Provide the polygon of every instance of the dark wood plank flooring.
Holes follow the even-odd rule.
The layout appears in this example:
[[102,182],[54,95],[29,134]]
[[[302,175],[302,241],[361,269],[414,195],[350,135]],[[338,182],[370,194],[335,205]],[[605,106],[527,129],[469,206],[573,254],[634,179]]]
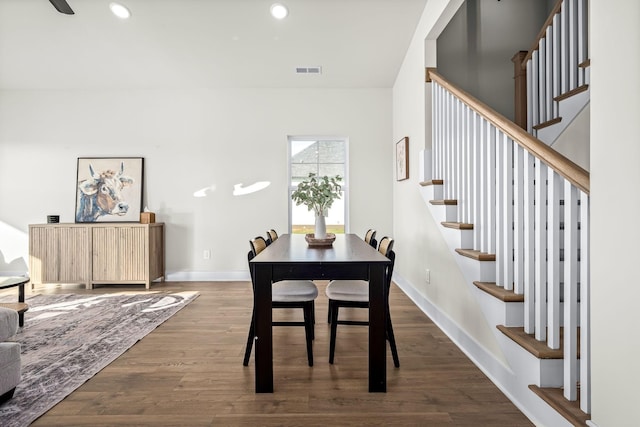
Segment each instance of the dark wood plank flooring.
[[[388,393],[367,393],[367,328],[360,326],[339,326],[338,331],[335,365],[328,364],[329,326],[326,322],[327,305],[324,293],[325,282],[318,282],[320,295],[316,303],[316,338],[314,344],[315,367],[307,367],[303,327],[274,327],[274,394],[254,394],[254,360],[246,368],[242,364],[252,305],[252,294],[249,282],[167,282],[152,285],[152,290],[197,290],[201,295],[37,420],[33,426],[314,426],[529,426],[533,425],[465,355],[394,285],[391,292],[391,311],[401,365],[395,369],[388,353]],[[140,286],[105,286],[88,291],[74,285],[54,286],[37,287],[32,293],[92,293],[128,290],[145,290]],[[344,309],[341,314],[364,318],[366,310]],[[297,318],[299,313],[276,310],[278,318]]]

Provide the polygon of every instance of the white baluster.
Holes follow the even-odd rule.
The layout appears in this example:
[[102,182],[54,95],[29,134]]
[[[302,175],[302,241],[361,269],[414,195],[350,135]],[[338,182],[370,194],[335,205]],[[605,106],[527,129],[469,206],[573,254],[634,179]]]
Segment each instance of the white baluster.
[[578,56],[578,21],[577,6],[578,0],[564,0],[563,5],[568,8],[569,20],[569,27],[568,31],[569,35],[569,90],[575,89],[578,85],[578,63],[579,65]]
[[431,178],[434,179],[439,177],[438,162],[438,156],[439,152],[438,148],[439,140],[439,120],[440,114],[438,101],[439,97],[439,85],[434,81],[432,84],[431,111],[432,117],[431,139],[432,157],[432,174]]
[[[560,15],[555,13],[553,20],[554,31],[553,32],[553,63],[552,72],[553,90],[552,97],[555,98],[561,94],[560,80],[561,70],[561,28]],[[559,116],[558,103],[554,101],[553,104],[553,116],[554,118]]]
[[496,284],[502,287],[506,287],[506,279],[504,276],[504,267],[503,265],[506,261],[506,254],[504,248],[504,234],[506,227],[503,207],[506,203],[504,195],[504,188],[502,180],[504,180],[506,163],[504,157],[505,153],[503,149],[505,142],[506,135],[500,131],[496,129],[496,166],[495,189],[496,198],[495,253]]
[[520,145],[514,144],[514,187],[513,191],[514,205],[514,216],[513,214],[514,232],[514,290],[516,294],[523,294],[524,290],[524,222],[524,212],[525,208],[524,201],[524,197],[526,182],[524,182],[524,150]]
[[562,7],[560,11],[561,31],[561,94],[567,93],[570,89],[569,76],[569,65],[570,61],[569,48],[570,39],[569,34],[569,14],[566,7]]
[[564,255],[564,344],[564,397],[568,400],[573,401],[577,400],[577,373],[578,369],[577,354],[578,310],[577,280],[578,248],[578,220],[577,189],[570,182],[566,181],[565,186],[565,202]]
[[487,208],[487,229],[488,244],[487,251],[491,254],[495,254],[496,238],[496,182],[496,139],[497,129],[492,125],[488,123],[487,130],[488,134],[487,169]]
[[488,224],[489,206],[489,194],[488,190],[489,186],[488,182],[489,180],[489,159],[488,155],[489,151],[489,143],[490,135],[489,131],[490,127],[489,123],[484,118],[480,118],[480,141],[481,143],[479,148],[480,152],[480,188],[481,192],[480,196],[481,210],[481,217],[479,223],[481,230],[481,243],[480,252],[488,252],[489,248],[489,229]]
[[[577,13],[578,15],[578,63],[582,63],[588,59],[588,7],[587,0],[579,0]],[[585,78],[585,69],[581,68],[579,71],[579,76],[578,85],[583,85],[586,83]]]
[[591,413],[591,374],[590,305],[590,245],[589,196],[581,191],[580,196],[580,290],[579,298],[580,302],[580,406],[582,411],[586,413]]
[[554,110],[553,105],[554,104],[553,97],[553,57],[554,53],[553,46],[553,26],[547,26],[546,35],[544,42],[546,52],[545,65],[545,69],[544,73],[545,77],[545,92],[544,99],[546,115],[546,121],[555,118],[553,111]]
[[473,162],[473,172],[474,186],[473,190],[474,204],[473,222],[474,226],[474,249],[481,251],[482,247],[481,229],[483,222],[482,212],[483,206],[483,202],[481,186],[482,180],[482,146],[481,117],[474,112],[473,115],[473,143],[472,148],[474,157]]
[[523,161],[524,182],[523,201],[524,208],[523,212],[524,230],[524,294],[525,298],[524,311],[524,326],[526,334],[532,334],[535,330],[535,256],[534,252],[535,244],[535,232],[536,228],[535,221],[535,195],[534,156],[525,151]]
[[560,232],[561,212],[560,205],[562,184],[562,180],[558,174],[549,168],[548,171],[548,210],[547,233],[547,287],[548,291],[547,300],[548,309],[547,314],[548,321],[547,322],[548,333],[547,344],[552,349],[560,349],[560,326],[561,322],[560,311],[561,290],[560,283],[560,255],[561,251],[560,242]]
[[527,129],[528,133],[533,134],[533,125],[538,123],[534,123],[534,97],[533,92],[534,94],[533,72],[532,61],[533,60],[529,59],[526,64],[527,74],[526,85],[527,83]]
[[465,146],[466,158],[465,167],[466,179],[465,184],[466,190],[465,194],[466,206],[467,206],[464,218],[464,222],[473,224],[474,199],[473,198],[474,170],[474,153],[472,149],[472,144],[474,136],[473,131],[473,127],[474,113],[472,109],[466,106],[465,111],[465,127],[466,131]]
[[546,331],[546,303],[547,297],[546,288],[546,280],[547,276],[546,271],[546,251],[547,247],[546,234],[547,210],[546,208],[547,196],[546,180],[547,174],[547,166],[536,158],[535,163],[535,179],[536,183],[535,190],[535,295],[535,338],[539,341],[545,341],[547,336]]
[[[531,81],[532,87],[530,96],[531,98],[531,122],[532,126],[540,124],[543,120],[541,116],[539,107],[540,103],[540,99],[539,62],[538,60],[539,56],[539,51],[537,50],[532,53],[530,74],[527,75],[527,79]],[[534,135],[537,133],[532,127],[532,131]]]
[[502,160],[504,164],[502,181],[503,191],[503,203],[502,205],[503,213],[502,217],[503,221],[503,242],[502,247],[504,255],[502,258],[504,259],[503,267],[503,287],[508,290],[513,290],[514,274],[514,262],[513,258],[514,246],[513,217],[513,167],[514,155],[513,151],[514,141],[505,134],[503,134],[503,140],[502,149],[503,151]]
[[546,98],[547,90],[547,80],[548,76],[546,62],[547,64],[547,58],[546,39],[544,38],[540,40],[538,50],[539,50],[538,61],[538,77],[539,85],[538,89],[539,93],[538,97],[539,121],[541,124],[549,119],[548,115]]

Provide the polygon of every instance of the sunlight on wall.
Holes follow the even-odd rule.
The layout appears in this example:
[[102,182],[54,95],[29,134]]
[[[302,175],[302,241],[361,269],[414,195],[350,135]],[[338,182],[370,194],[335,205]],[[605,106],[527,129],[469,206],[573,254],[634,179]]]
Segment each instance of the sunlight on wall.
[[193,196],[197,198],[206,197],[209,192],[213,192],[217,189],[216,188],[215,184],[210,185],[212,186],[202,188],[198,190],[193,193]]
[[266,188],[270,185],[270,181],[260,181],[253,184],[243,187],[243,183],[236,184],[234,185],[233,194],[235,196],[239,196],[249,194],[260,191]]
[[26,273],[28,270],[28,233],[23,232],[1,221],[0,222],[0,270],[13,273],[11,274]]

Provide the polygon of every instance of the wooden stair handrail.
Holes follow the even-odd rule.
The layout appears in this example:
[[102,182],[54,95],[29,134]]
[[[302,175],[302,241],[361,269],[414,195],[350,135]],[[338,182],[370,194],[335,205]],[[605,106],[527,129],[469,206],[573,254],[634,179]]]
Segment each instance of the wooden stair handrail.
[[560,12],[563,0],[558,0],[552,9],[547,19],[543,25],[534,42],[529,50],[527,54],[522,61],[521,66],[522,68],[526,68],[526,64],[531,58],[533,54],[539,47],[540,40],[546,37],[546,32],[548,27],[552,25],[553,21],[555,15]]
[[531,135],[504,116],[466,92],[454,86],[434,70],[429,70],[430,78],[446,89],[502,131],[527,151],[539,159],[578,188],[589,195],[590,190],[590,175],[587,171],[550,147],[540,140]]

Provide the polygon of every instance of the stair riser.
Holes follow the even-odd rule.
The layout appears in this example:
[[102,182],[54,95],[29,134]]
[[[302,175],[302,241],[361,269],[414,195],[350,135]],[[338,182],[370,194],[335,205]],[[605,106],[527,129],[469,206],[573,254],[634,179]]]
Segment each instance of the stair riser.
[[[473,259],[459,255],[457,255],[456,258],[458,264],[469,284],[475,288],[472,281],[475,280],[490,282],[495,282],[496,272],[495,261],[477,261]],[[474,278],[481,278],[479,279],[472,279]]]
[[490,325],[502,325],[512,327],[522,327],[524,322],[524,303],[518,302],[505,302],[496,298],[480,289],[477,289],[477,296],[479,301],[485,309],[483,311],[485,314]]
[[562,121],[556,124],[544,128],[534,132],[535,136],[547,144],[553,146],[553,144],[562,133],[573,121],[586,106],[590,100],[590,90],[585,91],[560,101],[558,105],[558,112],[560,117],[562,117]]
[[519,373],[519,381],[526,384],[529,380],[530,384],[535,384],[541,387],[562,387],[563,383],[563,359],[539,359],[523,348],[515,342],[496,329],[497,337],[501,341],[501,345],[510,363],[512,370]]
[[461,230],[443,227],[442,232],[448,245],[457,248],[465,249],[469,249],[473,248],[473,230]]

